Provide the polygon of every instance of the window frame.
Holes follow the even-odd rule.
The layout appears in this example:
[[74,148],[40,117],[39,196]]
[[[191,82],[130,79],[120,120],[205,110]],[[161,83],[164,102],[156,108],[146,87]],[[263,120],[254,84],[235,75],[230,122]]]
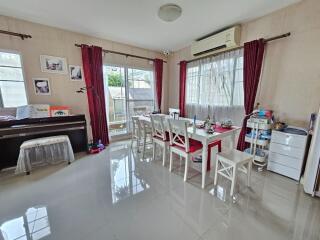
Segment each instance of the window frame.
[[[29,97],[27,85],[26,77],[24,69],[23,59],[23,55],[20,51],[9,49],[1,49],[0,47],[0,52],[6,53],[17,54],[20,56],[21,69],[24,85],[25,92],[26,94],[26,103],[28,106],[29,102]],[[3,102],[3,98],[0,90],[0,108],[16,108],[19,106],[11,107],[4,107]],[[18,68],[16,67],[10,67],[13,68]],[[12,80],[13,82],[16,80]],[[5,67],[7,66],[2,66]]]
[[[147,102],[153,102],[152,109],[154,112],[156,109],[156,100],[157,102],[156,95],[156,81],[153,68],[136,67],[132,65],[122,64],[115,64],[108,62],[104,62],[103,64],[103,68],[107,67],[111,67],[122,68],[124,69],[124,85],[123,85],[125,89],[125,102],[126,120],[128,124],[127,128],[127,132],[124,134],[115,135],[111,136],[113,139],[119,139],[123,136],[130,135],[131,133],[131,128],[130,126],[131,118],[129,117],[130,113],[130,108],[129,104],[132,102],[146,101]],[[151,72],[151,73],[153,80],[153,87],[151,88],[153,92],[153,99],[141,99],[137,100],[131,99],[131,100],[127,97],[129,97],[129,69],[147,71]],[[105,100],[106,104],[109,104],[109,99],[107,99],[107,95],[105,95]],[[104,90],[106,93],[108,85],[104,84]],[[109,118],[109,111],[107,114],[108,124],[110,123]]]
[[[187,95],[186,95],[185,99],[186,105],[190,104],[191,105],[203,105],[203,103],[200,103],[201,87],[201,80],[203,67],[200,66],[206,64],[206,63],[200,64],[202,63],[200,63],[196,65],[189,65],[189,67],[187,63],[187,67],[186,74],[187,74],[186,81],[186,88],[188,85],[188,70],[194,68],[198,68],[198,74],[193,78],[197,78],[197,89],[196,99],[195,103],[194,101],[188,102]],[[232,86],[230,100],[228,105],[221,105],[209,104],[209,100],[206,104],[211,105],[217,107],[244,107],[244,103],[243,105],[234,104],[234,94],[235,86],[236,82],[240,82],[236,80],[236,75],[237,71],[242,69],[242,73],[243,71],[243,66],[242,68],[238,68],[238,63],[239,59],[244,58],[243,53],[242,56],[234,58],[235,59],[233,65],[232,71],[233,75],[232,82],[231,88]],[[210,57],[207,58],[209,59],[208,64],[212,64],[214,62],[218,62],[222,60],[218,59],[214,61],[211,57]],[[230,71],[223,71],[223,73],[228,72]],[[188,89],[186,89],[186,93],[188,93]]]

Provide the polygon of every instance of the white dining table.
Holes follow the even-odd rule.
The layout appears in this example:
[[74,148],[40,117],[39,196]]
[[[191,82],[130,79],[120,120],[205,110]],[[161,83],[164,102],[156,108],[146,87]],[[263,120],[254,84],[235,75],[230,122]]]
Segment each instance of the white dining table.
[[[206,188],[205,187],[207,168],[207,164],[208,150],[209,144],[217,140],[220,140],[227,137],[231,137],[231,148],[234,148],[235,139],[236,137],[236,133],[242,128],[237,126],[232,126],[232,128],[231,129],[227,131],[222,133],[216,132],[212,133],[208,133],[205,129],[201,128],[194,128],[193,126],[189,126],[191,127],[188,127],[188,137],[201,142],[203,146],[202,153],[202,165],[201,169],[202,179],[202,185],[201,183],[202,188]],[[151,118],[147,116],[140,116],[140,119],[151,123]],[[180,118],[182,117],[178,118],[182,120],[187,120],[191,123],[193,123],[193,119],[185,118]],[[203,121],[196,120],[196,125],[203,123]],[[166,122],[168,121],[165,121],[165,128],[168,128],[168,124]],[[168,115],[164,115],[167,119],[172,118]]]

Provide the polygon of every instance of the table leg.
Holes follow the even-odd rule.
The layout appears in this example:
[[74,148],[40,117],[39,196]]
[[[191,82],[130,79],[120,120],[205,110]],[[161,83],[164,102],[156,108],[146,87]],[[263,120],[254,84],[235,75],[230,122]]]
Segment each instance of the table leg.
[[208,150],[208,143],[205,141],[203,141],[202,144],[203,144],[202,157],[202,186],[203,190],[205,188],[205,184],[207,168],[207,164]]
[[233,132],[231,136],[231,146],[230,144],[231,150],[234,149],[235,149],[235,144],[236,136],[236,132]]

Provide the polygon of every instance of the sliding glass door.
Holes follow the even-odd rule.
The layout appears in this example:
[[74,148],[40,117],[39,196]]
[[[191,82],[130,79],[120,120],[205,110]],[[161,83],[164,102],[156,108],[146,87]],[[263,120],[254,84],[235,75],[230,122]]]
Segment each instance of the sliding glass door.
[[131,116],[140,115],[151,113],[154,109],[154,84],[153,71],[126,67],[122,66],[115,66],[105,65],[104,70],[105,88],[109,130],[109,136],[117,136],[126,135],[131,132]]

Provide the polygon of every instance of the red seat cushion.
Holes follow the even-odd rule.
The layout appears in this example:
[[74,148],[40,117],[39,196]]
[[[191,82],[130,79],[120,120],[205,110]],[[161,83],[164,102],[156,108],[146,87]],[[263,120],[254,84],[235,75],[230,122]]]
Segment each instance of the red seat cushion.
[[[197,151],[201,149],[203,148],[201,147],[203,147],[201,142],[198,141],[193,139],[189,139],[189,153],[192,153]],[[175,144],[173,144],[173,146],[185,151],[185,148],[177,145]]]

